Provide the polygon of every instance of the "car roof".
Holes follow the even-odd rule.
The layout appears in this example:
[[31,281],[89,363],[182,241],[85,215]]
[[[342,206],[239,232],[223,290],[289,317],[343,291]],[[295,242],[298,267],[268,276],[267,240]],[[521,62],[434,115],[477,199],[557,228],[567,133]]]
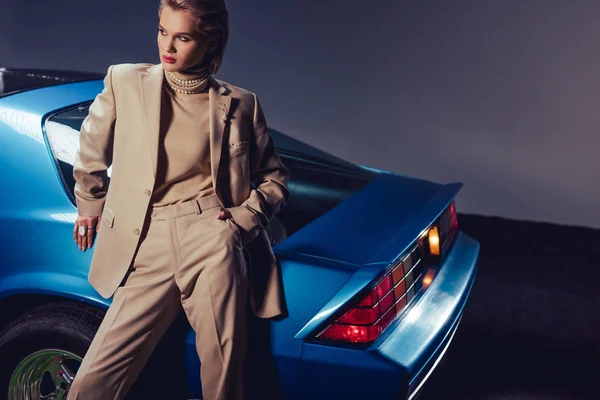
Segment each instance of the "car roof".
[[0,65],[0,98],[13,94],[29,90],[67,83],[90,80],[104,79],[104,74],[100,73],[69,70],[62,70],[9,67]]

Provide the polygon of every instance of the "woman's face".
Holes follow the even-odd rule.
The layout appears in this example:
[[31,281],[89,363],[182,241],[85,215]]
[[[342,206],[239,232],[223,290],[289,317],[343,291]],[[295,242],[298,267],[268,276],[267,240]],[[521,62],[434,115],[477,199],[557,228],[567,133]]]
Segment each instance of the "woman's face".
[[[184,70],[188,68],[199,64],[204,57],[209,46],[213,44],[209,42],[207,37],[196,31],[194,18],[185,11],[179,10],[173,10],[170,6],[165,6],[162,10],[159,23],[157,40],[160,58],[163,69],[171,72]],[[176,60],[172,63],[167,62],[164,57],[169,57]]]

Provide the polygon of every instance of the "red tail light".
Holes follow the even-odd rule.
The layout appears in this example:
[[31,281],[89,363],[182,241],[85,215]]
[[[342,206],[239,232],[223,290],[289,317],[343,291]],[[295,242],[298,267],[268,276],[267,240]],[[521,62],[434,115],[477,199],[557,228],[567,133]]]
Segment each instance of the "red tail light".
[[449,250],[454,241],[456,235],[458,231],[458,221],[454,201],[450,205],[445,211],[439,219],[438,226],[439,226],[440,234],[441,256],[443,257]]
[[[430,261],[435,259],[438,263],[450,247],[459,228],[453,201],[432,227],[426,235],[420,238],[417,244],[408,254],[385,273],[382,278],[355,302],[356,304],[344,312],[324,329],[315,336],[319,340],[364,344],[374,341],[393,320],[402,312],[421,289],[429,286],[437,273],[435,269],[426,269],[425,260]],[[430,253],[430,243],[438,240],[439,249],[433,259]],[[436,235],[435,239],[429,237],[432,232]]]
[[317,339],[341,341],[353,343],[368,343],[373,341],[394,319],[404,308],[417,291],[416,284],[422,273],[423,264],[421,263],[423,247],[422,241],[400,262],[390,270],[371,288],[369,292],[358,300],[356,305],[345,312],[332,324],[317,336]]

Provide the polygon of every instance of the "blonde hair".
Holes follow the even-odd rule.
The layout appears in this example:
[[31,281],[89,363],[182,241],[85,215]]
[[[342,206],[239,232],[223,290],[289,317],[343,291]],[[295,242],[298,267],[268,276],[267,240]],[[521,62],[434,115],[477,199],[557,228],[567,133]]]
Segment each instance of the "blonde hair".
[[217,44],[216,49],[211,52],[207,52],[202,62],[203,65],[208,64],[208,70],[211,74],[215,74],[220,68],[222,61],[229,34],[228,13],[224,0],[160,0],[158,11],[159,19],[164,7],[168,6],[175,10],[182,10],[187,12],[195,18],[197,23],[196,28],[198,32],[204,34],[207,38],[215,40]]

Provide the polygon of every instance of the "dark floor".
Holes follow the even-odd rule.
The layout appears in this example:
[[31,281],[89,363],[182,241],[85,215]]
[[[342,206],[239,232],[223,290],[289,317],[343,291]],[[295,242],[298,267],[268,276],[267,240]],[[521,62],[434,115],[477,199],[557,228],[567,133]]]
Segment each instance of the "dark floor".
[[453,342],[444,358],[430,378],[419,400],[446,399],[600,399],[599,365],[600,357],[600,230],[467,215],[459,215],[460,229],[478,240],[481,246],[478,274],[460,326]]

